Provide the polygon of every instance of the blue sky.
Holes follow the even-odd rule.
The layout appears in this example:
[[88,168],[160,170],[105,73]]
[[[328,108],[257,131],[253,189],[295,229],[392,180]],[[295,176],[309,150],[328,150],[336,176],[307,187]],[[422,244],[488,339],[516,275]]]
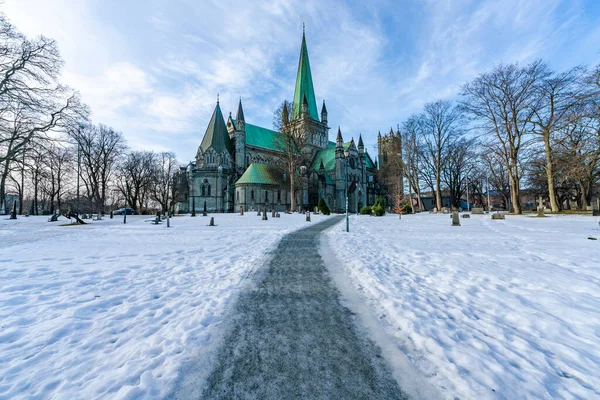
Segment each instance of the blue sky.
[[500,62],[527,62],[541,57],[557,70],[600,63],[600,1],[555,0],[401,1],[374,0],[366,2],[311,0],[297,1],[269,0],[237,1],[213,0],[51,0],[5,0],[0,6],[18,29],[29,35],[43,34],[57,40],[65,61],[63,81],[79,91],[92,110],[94,122],[101,122],[122,131],[133,149],[174,150],[182,163],[194,159],[219,93],[223,112],[236,111],[238,97],[242,97],[247,123],[272,127],[273,112],[283,100],[292,98],[301,40],[302,20],[306,23],[307,42],[318,105],[325,99],[329,113],[330,139],[334,141],[337,125],[341,126],[345,140],[362,133],[369,152],[374,154],[378,130],[385,132],[421,109],[424,103],[440,99],[456,99],[461,85]]

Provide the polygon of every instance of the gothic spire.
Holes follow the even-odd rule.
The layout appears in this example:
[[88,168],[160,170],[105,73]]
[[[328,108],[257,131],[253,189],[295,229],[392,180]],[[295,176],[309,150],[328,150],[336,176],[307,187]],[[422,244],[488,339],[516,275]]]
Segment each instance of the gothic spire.
[[295,89],[292,110],[292,119],[297,119],[301,117],[303,99],[306,97],[308,108],[307,106],[308,115],[314,120],[318,121],[318,113],[316,103],[311,71],[310,66],[304,30],[303,32],[302,41]]
[[231,154],[233,154],[233,145],[230,139],[220,107],[218,100],[216,106],[209,123],[200,146],[204,152],[205,151],[212,147],[216,152],[220,152],[225,149]]
[[242,121],[245,122],[245,121],[242,104],[241,102],[241,98],[240,97],[237,113],[236,118],[236,122]]
[[359,138],[358,147],[359,149],[364,148],[364,146],[362,138],[362,134],[359,134]]
[[341,147],[343,144],[343,140],[340,128],[338,125],[338,130],[336,140],[336,146],[337,146]]

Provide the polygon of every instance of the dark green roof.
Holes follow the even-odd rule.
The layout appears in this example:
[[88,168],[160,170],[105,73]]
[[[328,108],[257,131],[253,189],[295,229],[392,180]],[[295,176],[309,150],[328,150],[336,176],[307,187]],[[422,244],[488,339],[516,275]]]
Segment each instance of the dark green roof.
[[223,116],[218,101],[200,146],[204,152],[206,151],[211,147],[218,153],[225,149],[231,154],[233,155],[234,152],[232,143],[229,137]]
[[[246,144],[248,145],[276,151],[280,151],[277,147],[276,142],[276,138],[279,132],[275,131],[265,128],[246,123],[245,124],[246,140]],[[235,126],[236,121],[237,120],[233,120]]]
[[256,163],[251,163],[250,165],[236,183],[236,185],[241,184],[252,184],[275,185],[280,185],[284,183],[283,177],[284,171],[280,168],[275,166]]
[[[328,171],[335,169],[335,157],[336,143],[330,141],[327,148],[318,151],[311,165],[311,169],[319,171],[321,162],[322,162],[325,170]],[[374,164],[369,154],[365,152],[366,164],[366,168],[374,168]],[[352,142],[347,142],[342,145],[345,152],[350,146]]]
[[297,119],[301,117],[302,105],[303,100],[305,97],[308,104],[308,115],[314,120],[319,121],[314,90],[305,36],[303,31],[301,50],[298,67],[296,83],[292,108],[292,119]]

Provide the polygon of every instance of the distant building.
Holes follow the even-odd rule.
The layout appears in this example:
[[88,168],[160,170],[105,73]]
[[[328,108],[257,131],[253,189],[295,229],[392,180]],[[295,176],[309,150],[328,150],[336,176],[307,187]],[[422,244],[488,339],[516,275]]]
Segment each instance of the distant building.
[[[178,177],[178,194],[177,213],[188,213],[194,206],[197,212],[201,211],[206,203],[207,210],[213,212],[238,212],[241,206],[246,210],[266,207],[281,211],[289,209],[291,205],[289,177],[284,166],[283,154],[277,146],[278,132],[248,123],[240,100],[235,118],[230,114],[225,122],[218,99],[216,106],[196,155],[196,160],[180,170]],[[349,188],[349,211],[355,212],[365,205],[371,205],[382,192],[376,176],[377,168],[364,146],[361,134],[356,145],[354,139],[344,142],[341,131],[338,127],[335,143],[329,140],[328,112],[324,100],[319,115],[314,90],[305,36],[303,32],[294,96],[291,110],[284,108],[286,128],[303,135],[307,144],[303,150],[309,161],[297,171],[298,188],[296,192],[297,209],[314,209],[321,197],[325,200],[331,211],[345,211],[345,189]]]

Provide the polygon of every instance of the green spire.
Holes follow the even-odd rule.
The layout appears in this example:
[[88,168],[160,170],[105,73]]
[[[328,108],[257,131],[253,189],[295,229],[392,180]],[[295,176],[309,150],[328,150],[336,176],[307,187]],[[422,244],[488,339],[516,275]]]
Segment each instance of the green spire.
[[302,103],[305,96],[308,104],[308,115],[314,120],[319,121],[311,72],[305,36],[303,28],[302,42],[297,75],[294,97],[292,108],[292,119],[297,119],[301,117]]

